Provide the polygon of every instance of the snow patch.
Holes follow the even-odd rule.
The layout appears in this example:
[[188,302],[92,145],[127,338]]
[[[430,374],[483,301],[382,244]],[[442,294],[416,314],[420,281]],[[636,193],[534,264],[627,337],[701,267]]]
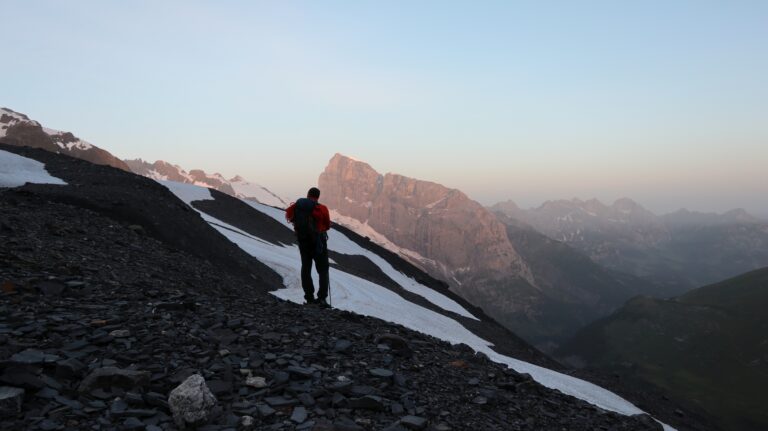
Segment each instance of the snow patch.
[[167,188],[185,203],[191,207],[191,202],[203,200],[214,200],[211,194],[209,188],[188,184],[171,181],[159,180],[155,180]]
[[167,181],[168,179],[169,178],[165,175],[160,174],[159,172],[153,169],[147,171],[144,175],[148,177],[157,181],[163,180]]
[[254,199],[263,204],[280,208],[288,207],[286,201],[266,188],[256,183],[251,183],[240,177],[236,177],[231,181],[229,183],[239,198],[244,199]]
[[5,188],[19,187],[27,183],[43,184],[66,185],[67,183],[61,179],[50,175],[46,170],[44,164],[38,161],[9,152],[0,150],[0,187]]
[[435,207],[438,204],[444,201],[449,197],[447,196],[446,196],[442,198],[425,206],[427,209],[431,209]]
[[12,111],[5,108],[0,108],[0,118],[6,117],[5,121],[0,122],[0,138],[7,136],[7,129],[16,124],[20,122],[28,122],[29,120],[23,116],[17,113]]
[[26,117],[20,114],[10,110],[6,108],[0,108],[0,118],[4,115],[6,115],[17,121],[30,121]]
[[367,237],[376,244],[394,253],[399,255],[423,270],[427,266],[437,267],[440,266],[436,261],[425,257],[418,252],[405,248],[399,246],[390,241],[387,237],[377,231],[366,222],[364,223],[354,218],[343,215],[334,210],[330,210],[331,218],[334,222],[353,230],[356,233],[362,236]]

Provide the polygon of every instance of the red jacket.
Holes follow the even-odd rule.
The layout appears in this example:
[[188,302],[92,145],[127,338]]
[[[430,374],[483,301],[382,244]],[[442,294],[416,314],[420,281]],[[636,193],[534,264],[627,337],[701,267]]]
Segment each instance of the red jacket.
[[[330,230],[330,217],[328,208],[320,203],[317,203],[314,208],[312,215],[316,222],[317,231],[321,233]],[[293,223],[295,205],[294,201],[286,210],[286,220],[291,223]],[[311,199],[317,202],[315,199],[309,198]]]

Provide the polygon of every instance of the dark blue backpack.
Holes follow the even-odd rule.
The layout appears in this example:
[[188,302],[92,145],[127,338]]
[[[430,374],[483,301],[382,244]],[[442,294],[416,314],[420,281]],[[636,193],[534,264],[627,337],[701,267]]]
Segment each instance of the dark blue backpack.
[[315,201],[307,198],[301,198],[295,203],[293,222],[296,235],[299,241],[314,242],[317,240],[318,234],[316,223],[316,221],[312,214],[317,204]]

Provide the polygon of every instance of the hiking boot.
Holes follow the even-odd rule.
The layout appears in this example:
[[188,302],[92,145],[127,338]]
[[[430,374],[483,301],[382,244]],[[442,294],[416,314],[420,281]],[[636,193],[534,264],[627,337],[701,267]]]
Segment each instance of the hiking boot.
[[317,303],[317,299],[313,298],[305,298],[305,301],[304,305],[313,305]]
[[327,303],[325,299],[318,299],[313,303],[321,308],[331,308],[329,304]]

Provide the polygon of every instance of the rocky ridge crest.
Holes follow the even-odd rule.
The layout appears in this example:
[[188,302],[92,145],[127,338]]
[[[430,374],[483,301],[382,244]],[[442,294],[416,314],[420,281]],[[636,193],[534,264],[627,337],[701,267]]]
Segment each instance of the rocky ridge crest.
[[109,152],[80,139],[70,133],[43,127],[39,122],[30,119],[27,115],[16,112],[6,108],[0,108],[0,142],[17,146],[28,146],[62,154],[86,160],[93,163],[115,167],[126,171],[130,171],[127,165]]

